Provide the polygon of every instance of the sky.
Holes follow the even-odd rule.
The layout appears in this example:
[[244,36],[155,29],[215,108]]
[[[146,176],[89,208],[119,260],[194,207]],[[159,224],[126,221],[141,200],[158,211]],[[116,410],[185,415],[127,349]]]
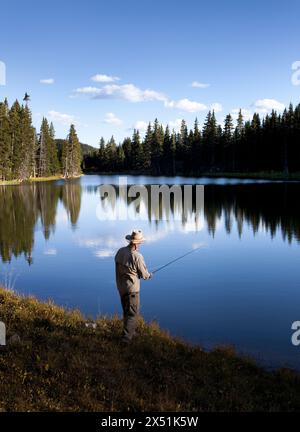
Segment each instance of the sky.
[[273,108],[280,112],[291,102],[295,104],[300,103],[300,34],[299,27],[300,3],[296,1],[285,2],[274,0],[244,2],[231,0],[214,2],[187,0],[180,2],[165,0],[131,0],[121,1],[71,0],[43,2],[33,0],[21,1],[1,1],[0,74],[0,101],[7,97],[10,104],[17,98],[21,100],[26,90],[31,96],[30,106],[34,125],[39,128],[43,115],[54,123],[57,138],[65,138],[71,123],[75,124],[80,141],[97,147],[101,136],[108,140],[113,134],[117,141],[132,135],[134,127],[139,128],[142,135],[148,122],[157,118],[164,124],[176,129],[183,118],[191,128],[197,116],[201,125],[209,109],[214,109],[219,122],[223,122],[226,114],[231,113],[235,119],[237,111],[240,107],[247,119],[255,111],[264,115]]

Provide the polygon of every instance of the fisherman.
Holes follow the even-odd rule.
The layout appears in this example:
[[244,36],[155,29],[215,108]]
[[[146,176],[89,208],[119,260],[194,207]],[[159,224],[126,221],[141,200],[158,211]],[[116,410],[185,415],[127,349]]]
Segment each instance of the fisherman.
[[153,274],[148,271],[142,254],[138,250],[140,245],[145,239],[141,230],[134,230],[131,235],[126,235],[126,239],[129,243],[128,245],[119,249],[115,257],[116,279],[117,287],[120,295],[123,312],[123,329],[122,342],[127,343],[131,341],[135,333],[140,306],[140,279],[151,279]]

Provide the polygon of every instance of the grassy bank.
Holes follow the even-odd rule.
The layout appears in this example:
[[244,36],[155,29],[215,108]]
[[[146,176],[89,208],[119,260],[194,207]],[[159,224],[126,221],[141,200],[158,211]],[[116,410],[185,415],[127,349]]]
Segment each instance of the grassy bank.
[[0,288],[0,319],[7,325],[7,339],[11,340],[6,349],[0,352],[0,411],[68,411],[137,410],[178,411],[182,410],[215,411],[300,410],[300,376],[288,370],[267,372],[255,365],[253,361],[236,356],[232,349],[216,349],[208,353],[171,337],[155,324],[146,325],[142,319],[139,323],[139,335],[131,345],[125,346],[120,343],[121,319],[104,317],[98,319],[96,329],[86,327],[84,317],[77,311],[67,311],[50,303],[42,303],[33,298],[22,297]]
[[[0,186],[3,185],[15,185],[32,183],[37,182],[43,182],[59,180],[64,179],[66,178],[60,175],[55,175],[57,176],[41,177],[33,177],[22,181],[20,180],[14,180],[4,181],[0,181]],[[81,177],[81,176],[82,175],[70,178],[71,179],[75,179]]]

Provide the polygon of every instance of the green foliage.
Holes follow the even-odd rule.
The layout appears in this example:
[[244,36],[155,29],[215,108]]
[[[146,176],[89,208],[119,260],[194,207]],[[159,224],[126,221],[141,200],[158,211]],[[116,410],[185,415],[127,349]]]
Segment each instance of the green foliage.
[[0,104],[0,181],[18,180],[22,181],[33,178],[53,176],[61,174],[66,178],[80,176],[82,167],[87,171],[91,170],[103,172],[129,172],[159,175],[163,174],[172,175],[180,174],[193,175],[211,174],[225,172],[229,174],[238,173],[276,172],[288,177],[300,171],[300,148],[298,144],[300,137],[300,104],[293,109],[292,103],[280,116],[275,110],[261,119],[259,113],[254,113],[252,119],[244,121],[241,109],[235,125],[230,114],[225,117],[224,127],[218,126],[214,111],[208,113],[201,131],[197,118],[193,129],[188,130],[186,122],[182,120],[180,132],[170,131],[168,125],[166,128],[156,120],[149,124],[142,140],[138,130],[134,130],[132,138],[126,138],[119,145],[112,136],[108,143],[101,137],[99,150],[79,142],[74,125],[70,126],[70,131],[66,140],[56,140],[53,125],[43,118],[40,133],[36,134],[31,121],[31,114],[27,105],[22,106],[16,100],[10,109],[6,100]]
[[62,157],[63,177],[67,178],[79,176],[81,173],[81,162],[82,158],[80,145],[74,125],[72,124],[70,128],[70,131],[68,136],[64,143],[62,150]]
[[298,144],[300,137],[300,104],[294,108],[291,104],[280,116],[275,110],[261,119],[259,113],[254,113],[252,119],[245,122],[240,109],[235,123],[230,113],[226,116],[223,127],[218,125],[213,111],[208,112],[201,131],[196,118],[193,130],[188,130],[186,122],[182,120],[179,134],[174,131],[170,132],[169,127],[164,128],[156,118],[153,124],[149,123],[144,139],[140,138],[138,131],[134,131],[132,139],[126,138],[121,145],[124,153],[124,159],[122,164],[116,164],[109,154],[104,155],[104,150],[107,145],[102,137],[101,143],[102,151],[86,158],[84,168],[107,172],[123,171],[140,173],[173,175],[180,174],[195,175],[219,173],[242,173],[273,172],[281,173],[285,176],[292,175],[300,171],[300,148]]
[[11,179],[12,161],[12,155],[11,142],[10,129],[9,114],[7,105],[4,103],[0,103],[0,180]]
[[142,167],[142,148],[139,131],[138,130],[134,130],[131,147],[131,159],[132,169],[136,171],[140,170]]
[[[43,118],[39,135],[32,125],[31,113],[28,104],[21,106],[17,100],[13,104],[10,109],[7,100],[4,101],[0,103],[0,181],[4,182],[13,180],[18,181],[55,176],[62,174],[66,175],[65,165],[63,173],[60,163],[62,151],[62,146],[57,146],[53,124],[49,124],[46,118]],[[69,168],[67,172],[67,177],[78,176],[81,172],[81,165],[82,161],[81,146],[78,140],[74,126],[71,126],[70,133],[67,140],[68,144],[67,152]],[[91,147],[87,146],[83,148],[85,152],[90,152]]]

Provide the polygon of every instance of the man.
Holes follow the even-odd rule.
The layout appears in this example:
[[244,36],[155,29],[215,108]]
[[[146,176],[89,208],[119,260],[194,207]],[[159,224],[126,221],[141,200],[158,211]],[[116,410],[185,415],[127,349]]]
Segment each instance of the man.
[[121,299],[123,311],[123,332],[122,341],[127,343],[130,342],[135,334],[140,305],[140,279],[149,279],[154,275],[148,271],[144,261],[144,258],[138,250],[140,245],[145,239],[141,230],[134,230],[132,234],[125,237],[129,244],[129,245],[119,249],[115,257],[116,279],[117,286]]

